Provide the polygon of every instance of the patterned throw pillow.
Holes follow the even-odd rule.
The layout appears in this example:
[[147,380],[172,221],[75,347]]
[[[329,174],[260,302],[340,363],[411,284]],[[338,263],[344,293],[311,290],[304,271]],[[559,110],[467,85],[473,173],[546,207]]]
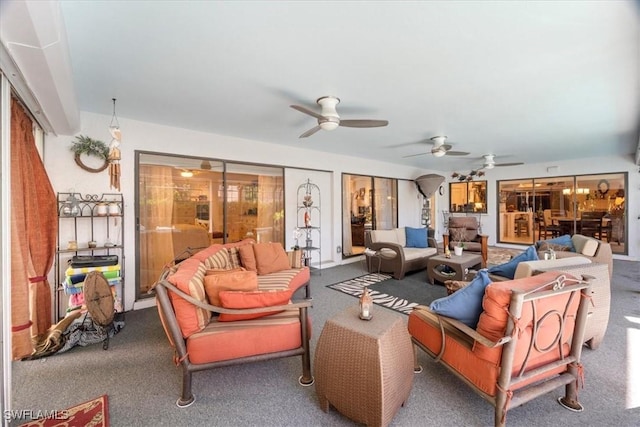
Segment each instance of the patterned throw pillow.
[[229,258],[227,250],[223,248],[214,254],[208,257],[204,262],[207,269],[229,269]]
[[240,256],[238,247],[228,247],[230,248],[226,248],[226,250],[228,254],[228,268],[233,269],[233,268],[237,268],[241,266]]
[[450,228],[449,230],[451,239],[449,239],[453,242],[466,241],[466,229],[464,228]]

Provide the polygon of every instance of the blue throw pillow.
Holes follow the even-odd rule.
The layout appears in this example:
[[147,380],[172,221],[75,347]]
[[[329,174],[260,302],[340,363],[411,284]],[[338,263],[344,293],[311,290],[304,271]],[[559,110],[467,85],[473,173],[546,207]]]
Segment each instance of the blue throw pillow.
[[571,236],[567,234],[567,235],[560,236],[552,239],[544,240],[540,240],[536,242],[536,248],[540,248],[540,246],[544,243],[552,244],[557,245],[566,246],[570,248],[570,251],[575,252],[575,248],[571,239]]
[[405,227],[406,243],[406,247],[423,248],[428,248],[427,229],[425,228],[417,228]]
[[458,320],[470,327],[475,329],[479,320],[479,317],[483,310],[482,303],[486,286],[492,282],[485,268],[478,271],[472,282],[463,288],[446,297],[435,300],[429,306],[431,310],[441,315],[453,318]]
[[510,260],[506,263],[488,268],[488,272],[494,274],[511,279],[515,278],[514,277],[517,266],[520,262],[527,261],[533,261],[539,259],[535,246],[529,246],[526,250]]

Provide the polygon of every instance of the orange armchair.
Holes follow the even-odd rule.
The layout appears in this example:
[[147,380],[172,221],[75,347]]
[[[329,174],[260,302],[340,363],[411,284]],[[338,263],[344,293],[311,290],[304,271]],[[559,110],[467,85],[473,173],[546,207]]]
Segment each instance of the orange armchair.
[[[583,372],[580,360],[587,315],[591,284],[557,272],[548,272],[536,276],[490,284],[485,288],[482,303],[483,310],[475,329],[455,319],[439,315],[425,306],[418,306],[409,316],[408,327],[415,350],[420,348],[443,365],[482,397],[495,407],[495,426],[505,426],[507,411],[562,386],[566,387],[565,396],[559,400],[562,405],[576,411],[583,410],[577,399],[577,387]],[[416,351],[415,371],[420,371]]]

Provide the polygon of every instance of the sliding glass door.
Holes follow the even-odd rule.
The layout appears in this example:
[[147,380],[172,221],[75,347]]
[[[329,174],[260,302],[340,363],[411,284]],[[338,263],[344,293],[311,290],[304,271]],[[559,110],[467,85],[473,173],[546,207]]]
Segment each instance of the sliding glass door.
[[398,206],[397,202],[398,184],[396,179],[347,174],[343,174],[342,178],[343,210],[343,256],[347,257],[363,253],[365,248],[364,237],[366,230],[377,229],[390,229],[398,226]]
[[627,254],[626,240],[627,218],[626,212],[627,174],[623,173],[604,174],[498,181],[498,225],[499,235],[498,242],[522,244],[531,244],[536,241],[553,238],[565,234],[583,234],[609,242],[614,253]]
[[136,152],[138,189],[136,193],[137,249],[137,298],[148,297],[147,292],[160,275],[165,265],[175,259],[185,258],[187,249],[200,249],[214,243],[234,242],[247,238],[252,238],[259,242],[278,242],[284,244],[284,172],[282,168],[199,158],[152,153]]

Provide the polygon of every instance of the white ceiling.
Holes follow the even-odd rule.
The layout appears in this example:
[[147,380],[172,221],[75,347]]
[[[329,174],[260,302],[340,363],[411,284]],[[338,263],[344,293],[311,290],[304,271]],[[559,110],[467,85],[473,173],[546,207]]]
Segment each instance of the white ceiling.
[[[340,2],[312,1],[61,1],[60,5],[69,48],[73,82],[79,110],[111,115],[113,98],[117,98],[117,116],[226,135],[447,171],[479,166],[482,154],[496,154],[496,162],[544,162],[607,155],[628,155],[631,162],[638,146],[640,122],[640,10],[636,1],[346,1]],[[315,99],[332,94],[342,99],[337,109],[343,119],[365,118],[390,120],[388,127],[368,129],[340,128],[330,132],[321,131],[304,140],[297,137],[317,123],[314,119],[288,107],[294,103],[319,111]],[[470,156],[434,158],[430,155],[404,158],[430,149],[429,137],[446,134],[455,150],[471,152]]]

